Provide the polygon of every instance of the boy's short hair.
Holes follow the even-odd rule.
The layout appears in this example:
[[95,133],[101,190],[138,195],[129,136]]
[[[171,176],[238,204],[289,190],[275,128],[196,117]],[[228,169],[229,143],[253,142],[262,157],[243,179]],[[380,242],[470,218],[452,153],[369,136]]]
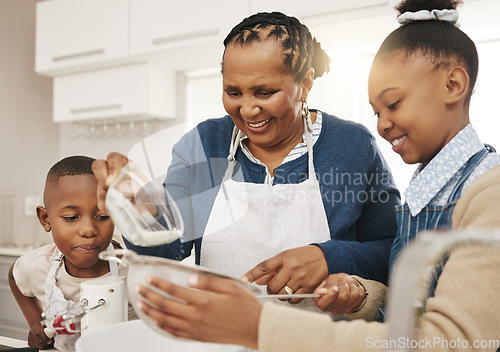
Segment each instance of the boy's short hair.
[[93,175],[92,164],[95,160],[94,158],[83,156],[77,155],[79,156],[73,156],[67,157],[59,161],[51,167],[47,175],[46,183],[57,184],[60,178],[65,176],[82,175]]

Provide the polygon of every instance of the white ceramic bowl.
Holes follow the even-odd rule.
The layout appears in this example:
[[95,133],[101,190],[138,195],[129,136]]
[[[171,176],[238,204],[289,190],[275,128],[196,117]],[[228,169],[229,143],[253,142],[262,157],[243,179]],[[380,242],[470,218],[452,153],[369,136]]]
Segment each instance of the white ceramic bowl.
[[[138,300],[146,300],[136,292],[136,285],[146,286],[150,288],[169,299],[177,299],[156,288],[149,285],[144,279],[148,276],[157,276],[181,286],[188,287],[188,279],[194,275],[203,276],[211,276],[233,280],[239,284],[257,294],[261,291],[256,287],[238,280],[199,266],[191,266],[183,264],[177,261],[158,257],[139,255],[133,251],[120,249],[122,250],[111,250],[100,252],[99,257],[104,260],[110,260],[118,262],[123,265],[128,266],[127,280],[128,294],[128,300],[133,306],[138,316],[152,329],[158,333],[167,336],[171,339],[185,340],[184,339],[176,337],[159,328],[152,319],[140,310],[137,306]],[[121,258],[116,257],[121,255]]]
[[120,323],[101,328],[84,335],[76,341],[76,352],[139,352],[143,351],[152,352],[163,352],[167,351],[184,352],[237,352],[250,351],[241,346],[206,343],[186,340],[174,339],[159,334],[148,328],[142,320],[134,320],[128,322]]

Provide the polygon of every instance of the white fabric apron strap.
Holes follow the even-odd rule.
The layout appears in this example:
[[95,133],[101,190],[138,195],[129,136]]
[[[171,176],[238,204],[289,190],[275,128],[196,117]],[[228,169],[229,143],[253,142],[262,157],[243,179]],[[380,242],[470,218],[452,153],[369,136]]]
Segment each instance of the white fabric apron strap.
[[[64,256],[59,250],[54,259],[52,265],[47,276],[45,287],[46,300],[45,317],[55,317],[75,302],[70,300],[66,300],[62,292],[55,282],[57,282],[56,278],[60,268],[64,263]],[[54,347],[58,350],[67,352],[71,352],[75,351],[75,344],[80,335],[78,332],[72,335],[62,335],[56,334],[54,337]]]
[[[118,277],[119,275],[118,263],[110,260],[109,262],[108,260],[110,272],[110,276]],[[112,252],[110,253],[110,257],[116,256],[114,250],[115,250],[113,245],[114,244],[110,243],[107,249],[108,252]]]
[[57,286],[56,281],[57,274],[61,266],[64,265],[63,256],[62,252],[58,251],[54,258],[50,269],[49,270],[45,283],[46,309],[45,309],[47,317],[53,312],[55,315],[54,309],[58,309],[54,307],[53,308],[54,302],[61,302],[66,301],[61,291]]
[[227,158],[228,162],[228,166],[224,175],[221,185],[223,188],[225,181],[231,180],[233,174],[236,163],[235,155],[242,137],[242,131],[235,126],[233,129],[231,142],[229,152],[229,154]]

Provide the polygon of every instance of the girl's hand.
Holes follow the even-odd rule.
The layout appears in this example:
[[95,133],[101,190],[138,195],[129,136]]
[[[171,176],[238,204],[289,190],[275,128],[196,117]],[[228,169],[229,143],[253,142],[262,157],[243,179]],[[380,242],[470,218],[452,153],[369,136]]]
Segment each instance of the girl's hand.
[[345,314],[354,312],[360,307],[366,295],[364,287],[350,275],[343,273],[333,274],[323,281],[314,292],[322,295],[321,297],[313,298],[314,301],[319,308],[324,311],[328,311],[334,314]]
[[94,174],[98,181],[97,195],[98,199],[98,208],[103,211],[106,211],[105,202],[107,191],[109,187],[115,178],[120,169],[128,163],[128,158],[120,153],[113,152],[108,155],[106,160],[100,159],[93,162],[92,166],[92,170]]
[[157,277],[148,277],[147,282],[179,300],[169,299],[144,286],[137,286],[138,293],[153,304],[151,305],[142,300],[138,302],[140,309],[155,321],[158,327],[175,336],[206,342],[233,344],[241,345],[256,349],[258,340],[258,325],[262,307],[255,295],[234,280],[203,276],[195,276],[190,279],[190,287],[198,289],[197,290],[177,285]]
[[44,331],[44,327],[41,322],[37,322],[32,325],[29,331],[28,338],[28,345],[32,347],[36,347],[40,349],[45,349],[52,346],[53,340],[52,338],[47,337]]

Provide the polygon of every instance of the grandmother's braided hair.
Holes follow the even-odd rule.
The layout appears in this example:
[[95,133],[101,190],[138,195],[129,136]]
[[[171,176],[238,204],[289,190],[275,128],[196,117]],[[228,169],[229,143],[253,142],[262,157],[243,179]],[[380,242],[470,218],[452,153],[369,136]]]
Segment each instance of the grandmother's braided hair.
[[313,67],[315,71],[315,78],[320,76],[329,71],[330,59],[321,46],[312,36],[307,27],[300,22],[297,18],[284,15],[283,13],[277,12],[266,13],[258,13],[246,18],[239,24],[234,27],[224,40],[224,45],[227,50],[228,45],[236,44],[245,45],[274,38],[275,40],[280,42],[283,50],[284,58],[283,64],[285,72],[293,74],[296,81],[301,81],[310,67]]

